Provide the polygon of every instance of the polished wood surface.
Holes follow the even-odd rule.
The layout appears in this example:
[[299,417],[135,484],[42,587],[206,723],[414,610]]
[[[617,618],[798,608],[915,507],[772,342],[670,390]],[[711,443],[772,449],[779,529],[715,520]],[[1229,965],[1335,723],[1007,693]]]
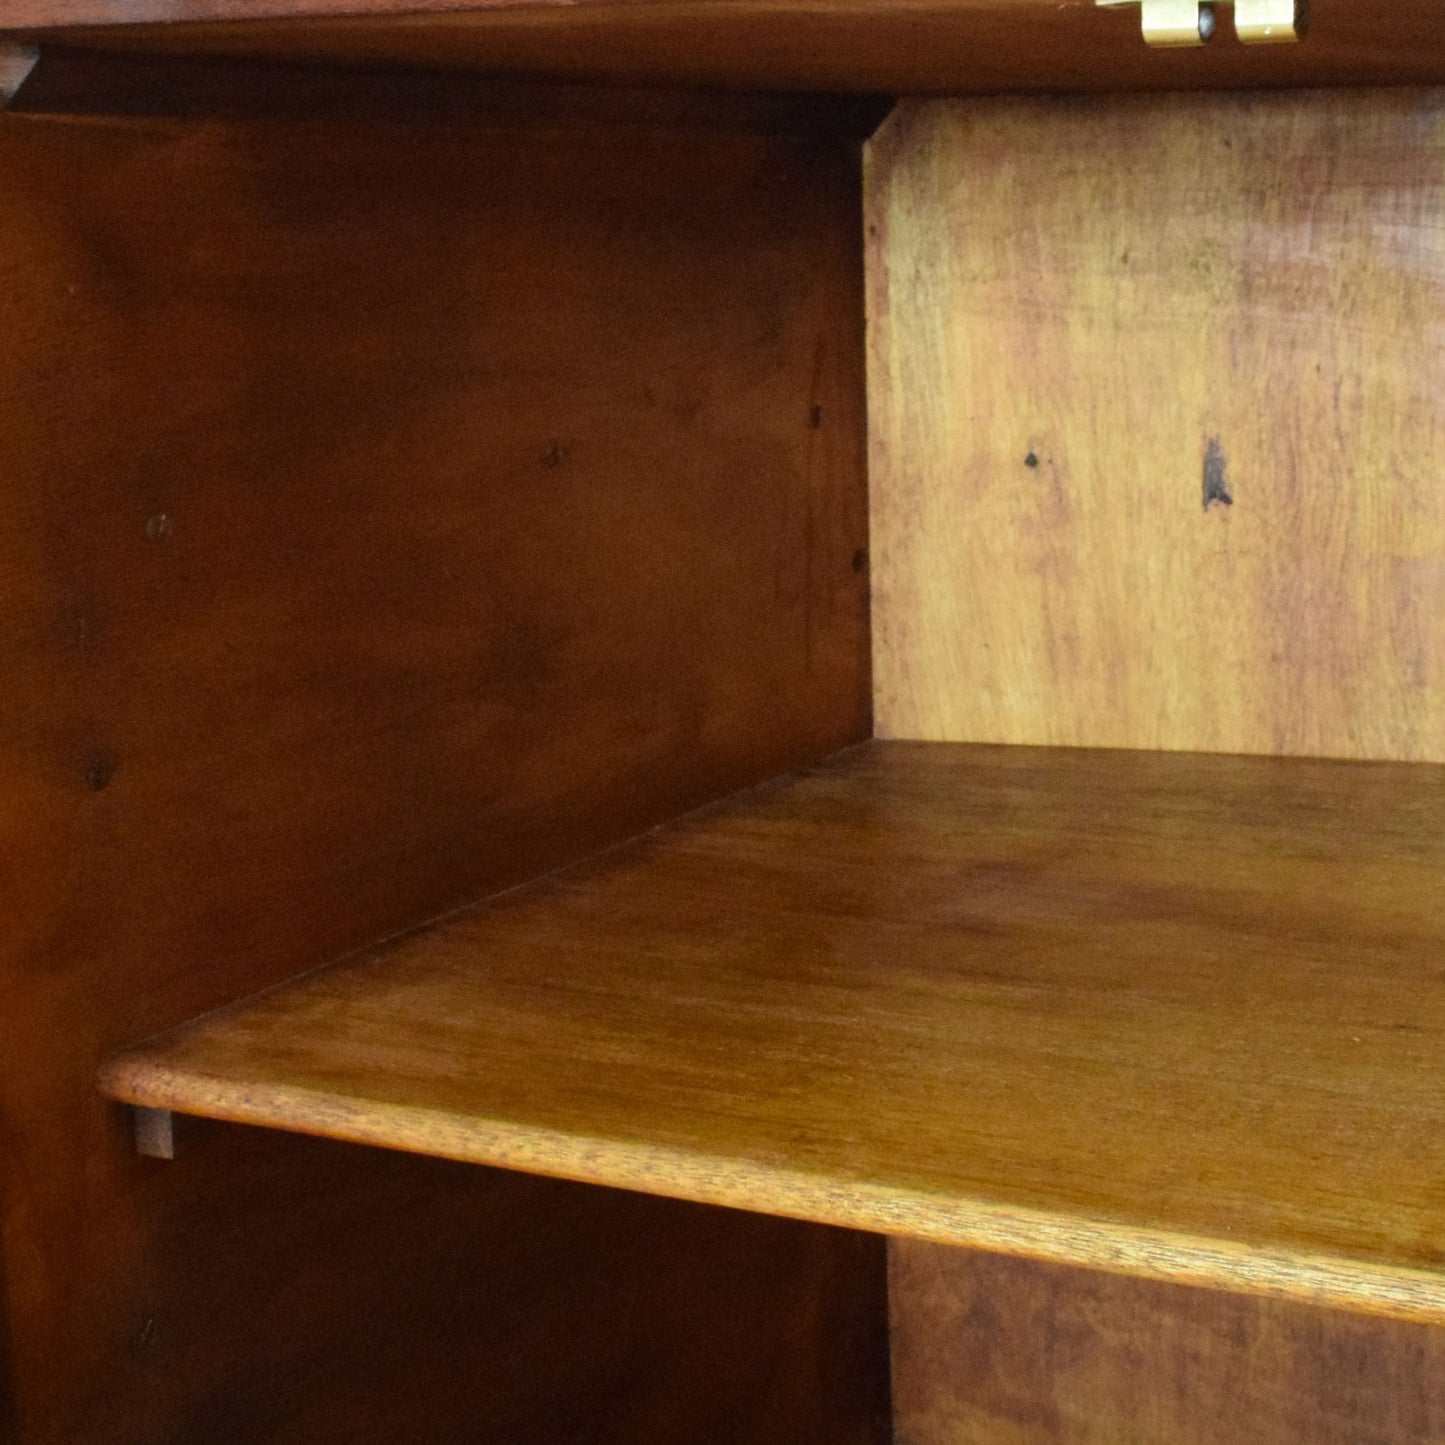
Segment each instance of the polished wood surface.
[[1072,1263],[1445,1321],[1445,1225],[1434,1151],[1445,1115],[1445,1088],[1434,1065],[1445,1032],[1440,881],[1445,865],[1445,770],[1417,766],[878,743],[708,811],[345,965],[311,975],[109,1061],[101,1077],[112,1096],[137,1103]]
[[[358,1155],[270,1137],[195,1154],[184,1168],[136,1159],[125,1117],[94,1089],[95,1066],[106,1053],[869,733],[858,160],[854,142],[646,123],[589,124],[574,102],[554,121],[411,120],[384,111],[279,120],[7,115],[0,119],[0,878],[9,922],[0,945],[0,1238],[8,1377],[0,1385],[19,1445],[236,1445],[485,1438],[487,1391],[501,1388],[470,1342],[486,1312],[508,1314],[514,1295],[435,1296],[450,1277],[485,1285],[480,1259],[525,1229],[565,1238],[545,1195],[503,1195],[420,1162]],[[490,1213],[493,1196],[537,1207]]]
[[1445,1329],[1188,1288],[908,1241],[890,1244],[890,1300],[896,1439],[909,1445],[1433,1445],[1445,1437]]
[[[658,0],[478,5],[460,14],[449,0],[279,0],[7,0],[6,24],[39,27],[95,21],[233,18],[234,23],[111,27],[60,34],[69,43],[195,53],[278,55],[390,64],[417,64],[622,82],[909,93],[1145,89],[1445,82],[1445,18],[1436,0],[1316,0],[1309,37],[1299,45],[1240,45],[1223,9],[1217,41],[1201,49],[1160,51],[1143,43],[1138,8],[1100,9],[1090,0]],[[357,18],[265,21],[264,16],[318,16],[337,11],[374,12]]]
[[1445,165],[1445,91],[903,104],[871,145],[868,176],[876,711],[879,734],[901,738],[1445,760],[1445,496],[1438,475],[1445,444],[1445,237],[1440,176]]

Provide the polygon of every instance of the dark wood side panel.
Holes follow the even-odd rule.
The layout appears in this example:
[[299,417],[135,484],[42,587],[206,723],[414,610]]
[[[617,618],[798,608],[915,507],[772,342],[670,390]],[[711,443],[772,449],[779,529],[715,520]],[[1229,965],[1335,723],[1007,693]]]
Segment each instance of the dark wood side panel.
[[[29,117],[0,118],[0,459],[0,869],[7,915],[0,960],[0,1195],[14,1430],[22,1445],[556,1438],[486,1433],[488,1391],[532,1371],[528,1351],[492,1358],[463,1344],[505,1300],[461,1292],[450,1317],[435,1302],[438,1279],[484,1279],[478,1261],[523,1234],[573,1231],[563,1194],[511,1192],[488,1177],[272,1138],[207,1148],[165,1167],[132,1156],[124,1117],[95,1094],[94,1065],[107,1051],[868,734],[869,730],[857,157],[853,142],[586,122],[576,114],[551,124]],[[795,1362],[824,1392],[853,1346],[804,1332]],[[658,1271],[688,1256],[682,1225],[658,1237]],[[621,1233],[653,1226],[611,1205]],[[345,1411],[340,1433],[300,1425]]]
[[[163,1165],[144,1166],[140,1187],[155,1215],[153,1286],[138,1330],[126,1345],[142,1381],[129,1436],[101,1415],[77,1438],[203,1445],[218,1441],[313,1445],[360,1440],[518,1445],[637,1445],[641,1441],[880,1445],[888,1438],[884,1241],[876,1237],[349,1146],[278,1145],[257,1130],[185,1124],[179,1140],[195,1188],[163,1182]],[[202,1182],[219,1170],[235,1181],[219,1215]],[[184,1377],[165,1390],[166,1375],[179,1366]]]
[[898,1445],[1431,1445],[1445,1437],[1445,1330],[1050,1265],[906,1241],[889,1243],[893,1383]]

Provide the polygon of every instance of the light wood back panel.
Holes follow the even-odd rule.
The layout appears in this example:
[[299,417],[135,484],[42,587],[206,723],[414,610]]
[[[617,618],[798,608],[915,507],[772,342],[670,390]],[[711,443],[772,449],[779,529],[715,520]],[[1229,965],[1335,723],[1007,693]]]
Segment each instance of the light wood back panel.
[[868,164],[876,711],[879,734],[889,737],[1442,760],[1445,756],[1445,100],[1439,92],[904,103],[872,145]]

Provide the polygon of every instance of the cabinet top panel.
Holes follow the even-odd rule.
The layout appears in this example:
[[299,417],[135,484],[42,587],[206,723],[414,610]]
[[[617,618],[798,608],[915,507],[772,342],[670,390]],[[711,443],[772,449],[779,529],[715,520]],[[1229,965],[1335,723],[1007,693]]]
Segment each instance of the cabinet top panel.
[[1091,0],[571,0],[475,0],[467,6],[444,0],[175,0],[8,0],[5,19],[12,32],[41,32],[70,43],[163,52],[280,56],[296,59],[434,66],[620,82],[911,93],[1417,83],[1445,81],[1445,16],[1437,0],[1314,0],[1308,35],[1299,45],[1238,44],[1225,10],[1213,43],[1196,49],[1153,50],[1142,41],[1138,6],[1101,8]]
[[757,1210],[1163,1278],[1445,1322],[1445,1195],[1438,1147],[1445,1121],[1445,913],[1445,769],[1432,766],[878,743],[680,822],[609,855],[502,897],[360,959],[314,974],[113,1060],[103,1078],[113,1096],[136,1103]]

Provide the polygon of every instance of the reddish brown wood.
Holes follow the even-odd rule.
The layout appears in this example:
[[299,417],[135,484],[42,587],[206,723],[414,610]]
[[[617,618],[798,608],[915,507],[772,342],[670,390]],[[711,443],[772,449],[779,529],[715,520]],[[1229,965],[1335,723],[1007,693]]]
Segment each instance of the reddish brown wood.
[[[1445,82],[1445,19],[1436,0],[1318,0],[1307,40],[1294,46],[1236,44],[1225,10],[1216,42],[1199,49],[1158,50],[1143,43],[1137,7],[1101,9],[1090,0],[591,0],[478,6],[456,14],[449,0],[282,0],[9,0],[11,26],[39,26],[90,21],[233,17],[230,23],[80,30],[63,37],[76,43],[167,51],[285,55],[639,82],[901,93],[1148,89]],[[265,21],[266,15],[313,17]]]
[[176,1165],[139,1165],[138,1186],[150,1214],[147,1268],[133,1303],[141,1313],[130,1336],[115,1343],[124,1378],[95,1391],[71,1440],[177,1445],[320,1445],[324,1442],[495,1441],[531,1445],[636,1445],[639,1437],[681,1445],[714,1439],[758,1445],[789,1440],[881,1445],[888,1439],[883,1242],[875,1238],[342,1146],[276,1142],[257,1131],[182,1123]]
[[79,24],[121,25],[147,21],[166,23],[193,22],[225,18],[243,19],[316,15],[350,16],[494,10],[556,4],[612,4],[616,0],[9,0],[6,16],[7,23],[19,26],[61,26]]
[[1279,1301],[1262,1301],[900,1240],[889,1247],[896,1440],[902,1445],[1233,1445],[1432,1445],[1445,1437],[1445,1328],[1376,1320]]
[[[487,1438],[474,1339],[482,1313],[510,1309],[508,1293],[435,1299],[439,1281],[487,1281],[467,1259],[573,1229],[546,1200],[422,1165],[263,1140],[170,1166],[136,1159],[124,1115],[95,1096],[94,1066],[107,1051],[738,787],[866,735],[869,726],[863,469],[858,164],[853,142],[581,120],[546,123],[345,118],[254,120],[0,118],[0,275],[4,280],[0,426],[6,497],[0,531],[0,871],[9,905],[0,961],[0,1201],[15,1430],[23,1445]],[[804,1345],[799,1366],[828,1381],[843,1366]],[[656,1269],[689,1253],[680,1229],[656,1243]],[[784,1283],[794,1311],[811,1285]]]

